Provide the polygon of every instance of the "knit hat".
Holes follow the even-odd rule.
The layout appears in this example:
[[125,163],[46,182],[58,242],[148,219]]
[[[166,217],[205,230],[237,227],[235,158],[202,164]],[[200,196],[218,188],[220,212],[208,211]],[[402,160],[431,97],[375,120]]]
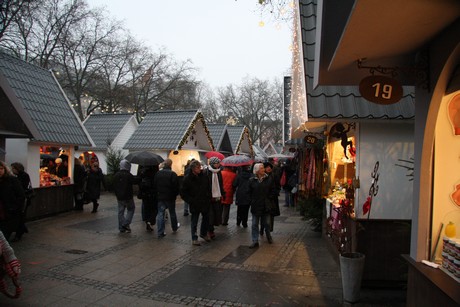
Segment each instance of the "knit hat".
[[131,167],[131,163],[128,161],[124,159],[120,162],[120,168],[121,170],[125,170],[130,171]]
[[220,163],[221,161],[219,158],[215,157],[211,157],[209,160],[209,165],[214,165],[212,164]]

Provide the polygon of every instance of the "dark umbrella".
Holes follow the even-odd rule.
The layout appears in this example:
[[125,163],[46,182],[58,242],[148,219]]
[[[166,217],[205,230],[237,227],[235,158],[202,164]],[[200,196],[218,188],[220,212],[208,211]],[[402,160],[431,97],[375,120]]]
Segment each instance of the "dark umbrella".
[[225,157],[222,153],[215,151],[210,151],[205,154],[205,157],[209,159],[213,157],[217,157],[219,160],[223,160]]
[[251,165],[253,162],[253,158],[252,160],[249,156],[241,155],[233,155],[225,158],[221,161],[221,165],[226,166],[231,166],[236,167],[240,166]]
[[165,160],[159,155],[151,152],[146,151],[142,151],[140,152],[134,152],[129,154],[124,158],[129,162],[143,166],[156,166]]

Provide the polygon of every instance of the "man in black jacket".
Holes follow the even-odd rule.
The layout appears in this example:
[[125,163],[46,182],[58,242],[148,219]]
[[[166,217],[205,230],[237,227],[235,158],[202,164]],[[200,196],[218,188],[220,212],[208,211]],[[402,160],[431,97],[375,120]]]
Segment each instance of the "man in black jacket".
[[211,189],[209,180],[207,175],[202,172],[202,166],[199,160],[195,160],[190,163],[190,168],[191,172],[185,176],[180,193],[183,200],[189,203],[191,216],[191,228],[192,244],[198,246],[202,244],[198,241],[197,228],[200,213],[202,216],[202,220],[200,230],[200,236],[207,242],[212,241],[208,235],[209,212],[211,204]]
[[[120,162],[120,170],[115,174],[114,179],[114,188],[118,204],[118,223],[119,231],[123,233],[125,232],[130,233],[131,231],[130,226],[135,210],[135,204],[133,196],[133,184],[137,183],[135,178],[130,172],[131,167],[131,163],[125,159]],[[125,214],[125,209],[126,211],[126,217]]]
[[177,221],[177,217],[175,208],[176,204],[175,205],[176,198],[179,193],[179,184],[177,174],[171,169],[172,163],[172,159],[166,159],[163,163],[163,169],[159,170],[155,175],[154,182],[154,190],[156,194],[158,202],[157,227],[158,229],[158,238],[161,238],[165,236],[165,210],[168,209],[171,220],[171,225],[173,232],[177,231],[180,225]]

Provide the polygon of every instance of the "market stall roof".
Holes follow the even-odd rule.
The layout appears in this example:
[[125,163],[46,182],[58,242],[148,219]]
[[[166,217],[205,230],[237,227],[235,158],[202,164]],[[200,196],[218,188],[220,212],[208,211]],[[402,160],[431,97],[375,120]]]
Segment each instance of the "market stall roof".
[[[132,114],[109,114],[105,113],[103,114],[92,114],[86,118],[83,124],[90,135],[95,144],[95,148],[91,148],[93,150],[99,150],[97,149],[107,150],[108,146],[112,145],[114,140],[122,133],[123,133],[129,129],[123,129],[132,121],[137,128],[138,124],[136,117]],[[85,150],[89,150],[90,148],[79,148]],[[126,136],[129,138],[131,135]]]
[[268,157],[267,153],[265,153],[265,152],[260,146],[256,145],[252,145],[254,154],[255,159],[256,158],[260,158],[257,160],[266,160]]
[[[318,30],[317,43],[321,47],[317,49],[315,68],[315,85],[357,85],[363,77],[369,74],[369,70],[358,68],[357,59],[364,59],[363,65],[370,66],[409,68],[414,67],[418,51],[431,40],[454,24],[460,22],[460,0],[429,0],[425,1],[415,0],[388,0],[384,1],[376,0],[337,0],[319,1],[301,0],[301,9],[305,18],[314,13]],[[416,74],[399,71],[397,78],[403,85],[414,85]],[[317,12],[313,12],[317,5]]]
[[202,113],[196,110],[164,110],[160,111],[152,112],[147,113],[142,122],[126,143],[123,148],[130,150],[169,150],[192,149],[202,151],[211,151],[215,149]]
[[252,145],[252,141],[249,133],[249,129],[245,126],[239,125],[233,126],[227,126],[227,130],[229,135],[233,150],[233,154],[247,154],[251,156],[254,156]]
[[1,128],[9,132],[1,135],[5,137],[15,137],[30,138],[31,141],[64,145],[82,145],[93,146],[92,141],[82,124],[52,72],[14,57],[0,51],[0,93],[2,101],[0,105],[0,118]]
[[[375,104],[363,98],[360,93],[358,86],[315,86],[314,82],[315,74],[315,66],[320,59],[316,58],[320,56],[314,52],[318,47],[316,41],[317,35],[321,35],[320,17],[317,21],[317,14],[322,12],[317,12],[317,2],[324,5],[323,1],[319,0],[300,0],[300,25],[305,77],[307,100],[308,121],[312,121],[349,119],[358,120],[373,120],[377,119],[386,120],[413,120],[415,113],[415,91],[413,86],[403,86],[403,98],[397,103],[387,105]],[[370,25],[362,25],[363,28],[370,28]],[[343,6],[337,4],[338,9]],[[347,80],[347,78],[342,78],[341,81]],[[359,4],[363,1],[355,1]],[[318,11],[322,6],[318,5]],[[344,1],[348,3],[353,1]]]
[[233,153],[233,150],[229,135],[227,129],[227,124],[209,124],[208,122],[207,126],[214,145],[217,151],[224,153]]

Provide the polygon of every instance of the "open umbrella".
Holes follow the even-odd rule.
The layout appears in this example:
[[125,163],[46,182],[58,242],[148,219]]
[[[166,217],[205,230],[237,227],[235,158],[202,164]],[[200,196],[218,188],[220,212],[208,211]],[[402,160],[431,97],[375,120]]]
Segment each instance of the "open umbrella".
[[253,162],[253,158],[252,160],[249,156],[241,155],[233,155],[225,158],[221,161],[221,165],[226,166],[231,166],[236,167],[240,166],[251,165]]
[[159,155],[151,152],[145,151],[142,151],[138,152],[134,152],[129,154],[124,158],[129,162],[143,166],[155,166],[160,164],[160,163],[164,161],[164,159]]
[[209,159],[213,157],[217,157],[218,159],[222,160],[226,157],[221,153],[216,151],[210,151],[205,154],[205,157]]

